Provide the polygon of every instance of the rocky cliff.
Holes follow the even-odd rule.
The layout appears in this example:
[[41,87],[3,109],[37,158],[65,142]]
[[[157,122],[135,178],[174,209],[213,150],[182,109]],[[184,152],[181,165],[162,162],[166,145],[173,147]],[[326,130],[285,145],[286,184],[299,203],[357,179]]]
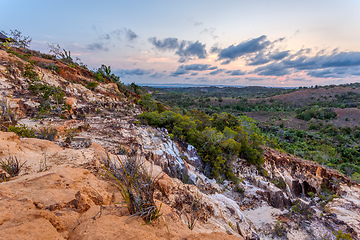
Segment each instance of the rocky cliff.
[[[310,162],[269,149],[264,152],[265,163],[261,171],[240,158],[235,162],[233,168],[240,179],[238,186],[226,180],[220,183],[206,177],[202,171],[202,162],[193,146],[172,141],[165,130],[138,124],[137,115],[144,110],[134,102],[136,94],[125,96],[114,83],[101,82],[91,89],[87,85],[95,80],[93,74],[76,66],[72,67],[53,59],[47,59],[35,54],[25,60],[0,49],[0,81],[2,111],[13,115],[9,118],[3,115],[2,130],[14,123],[26,129],[33,129],[38,137],[49,138],[53,141],[18,136],[14,133],[0,132],[0,159],[5,160],[15,156],[24,166],[19,176],[10,178],[2,171],[3,180],[0,184],[0,237],[6,239],[183,239],[335,239],[333,232],[341,231],[351,234],[353,239],[359,239],[360,225],[360,188],[340,174]],[[123,203],[121,195],[111,179],[107,177],[102,167],[108,157],[115,162],[118,156],[126,162],[128,154],[137,155],[154,174],[163,173],[154,195],[157,203],[163,214],[156,223],[144,225],[143,219],[129,218],[129,213]],[[43,104],[40,93],[35,94],[30,89],[34,82],[30,74],[24,74],[27,70],[35,72],[41,84],[61,89],[65,96],[67,108],[59,114],[54,110],[38,119],[39,106]],[[192,216],[196,220],[192,231],[187,227]],[[198,206],[194,215],[194,202]],[[33,66],[30,70],[29,59]]]

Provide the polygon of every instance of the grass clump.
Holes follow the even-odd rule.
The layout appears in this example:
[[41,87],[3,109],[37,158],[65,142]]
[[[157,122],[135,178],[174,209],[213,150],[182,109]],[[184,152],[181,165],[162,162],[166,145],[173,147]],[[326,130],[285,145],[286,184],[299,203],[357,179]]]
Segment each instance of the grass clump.
[[148,171],[141,160],[135,155],[129,157],[123,162],[117,155],[117,162],[113,163],[108,154],[108,158],[104,165],[108,175],[115,179],[118,187],[130,214],[132,218],[136,216],[143,218],[147,223],[147,224],[152,222],[162,215],[160,212],[161,206],[158,208],[155,203],[154,198],[154,194],[158,180],[162,176],[159,174],[153,178],[151,171]]
[[[0,161],[0,165],[1,169],[5,171],[8,175],[7,179],[8,178],[14,177],[18,175],[19,175],[20,172],[22,168],[26,162],[20,163],[20,162],[17,158],[13,156],[9,156],[8,158],[3,159]],[[3,175],[4,180],[6,180],[6,175]]]

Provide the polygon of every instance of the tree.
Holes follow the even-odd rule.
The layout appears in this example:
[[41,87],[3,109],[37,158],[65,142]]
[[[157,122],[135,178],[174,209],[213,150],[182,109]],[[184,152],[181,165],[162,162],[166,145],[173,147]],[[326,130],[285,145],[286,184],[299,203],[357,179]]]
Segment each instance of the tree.
[[15,29],[16,30],[10,30],[10,33],[7,33],[3,31],[1,31],[3,34],[9,36],[9,37],[11,40],[10,41],[14,46],[19,47],[25,48],[29,48],[30,44],[32,40],[33,39],[29,36],[23,36],[21,32],[20,31]]

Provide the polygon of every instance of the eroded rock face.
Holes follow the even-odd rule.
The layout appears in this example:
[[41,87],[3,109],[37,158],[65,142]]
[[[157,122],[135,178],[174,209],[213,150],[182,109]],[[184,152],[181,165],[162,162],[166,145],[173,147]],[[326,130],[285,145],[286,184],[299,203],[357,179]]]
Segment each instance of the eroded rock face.
[[283,174],[286,182],[290,187],[292,193],[297,196],[305,195],[310,192],[316,193],[321,191],[322,186],[327,188],[337,193],[340,191],[340,182],[344,184],[351,184],[351,181],[347,178],[335,171],[303,159],[300,159],[294,156],[290,156],[268,148],[265,148],[265,153],[264,157],[265,161],[265,168],[273,172],[276,168],[285,173]]

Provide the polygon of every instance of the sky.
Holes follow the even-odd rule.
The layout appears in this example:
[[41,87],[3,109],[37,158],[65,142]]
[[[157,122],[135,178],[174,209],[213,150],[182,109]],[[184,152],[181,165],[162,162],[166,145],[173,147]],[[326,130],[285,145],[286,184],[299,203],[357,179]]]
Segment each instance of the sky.
[[352,83],[360,81],[360,0],[247,0],[217,0],[184,0],[180,1],[166,0],[98,1],[68,0],[56,1],[0,0],[2,10],[0,16],[0,30],[6,31],[18,29],[23,35],[32,37],[31,48],[45,53],[49,52],[49,44],[55,43],[70,51],[73,59],[78,58],[91,69],[99,68],[103,64],[110,66],[113,72],[126,84],[134,82],[138,84],[180,84],[291,87]]

